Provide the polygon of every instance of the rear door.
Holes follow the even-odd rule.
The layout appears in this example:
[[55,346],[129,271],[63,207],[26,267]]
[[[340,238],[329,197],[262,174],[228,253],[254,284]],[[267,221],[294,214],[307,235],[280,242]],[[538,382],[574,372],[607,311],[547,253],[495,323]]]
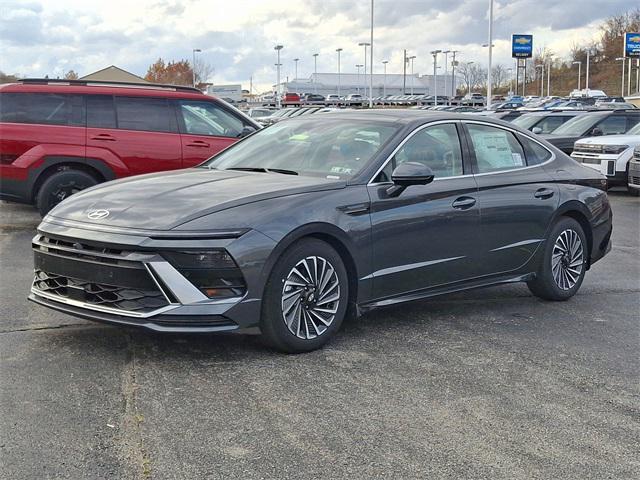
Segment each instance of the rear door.
[[87,100],[87,157],[108,158],[115,162],[121,162],[131,175],[177,169],[182,168],[182,152],[175,113],[167,99],[151,97],[131,97],[104,95],[88,95]]
[[478,274],[485,275],[513,271],[524,265],[542,243],[559,201],[558,188],[543,166],[553,155],[549,150],[531,139],[512,130],[495,125],[469,121],[464,123],[474,164],[475,178],[478,185],[478,203],[480,210],[480,228],[478,238]]
[[205,100],[175,100],[181,136],[183,167],[190,167],[198,164],[232,144],[239,139],[246,124],[242,119],[231,110],[213,101]]

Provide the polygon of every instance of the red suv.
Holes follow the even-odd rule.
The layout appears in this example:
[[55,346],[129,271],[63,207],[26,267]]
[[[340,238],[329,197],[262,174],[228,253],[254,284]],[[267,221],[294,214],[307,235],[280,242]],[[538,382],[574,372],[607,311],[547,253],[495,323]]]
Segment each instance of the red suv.
[[283,94],[282,99],[282,105],[287,105],[300,106],[301,104],[301,98],[299,94],[291,92],[288,92]]
[[252,119],[225,103],[190,87],[154,85],[137,85],[113,82],[60,81],[29,79],[0,86],[0,199],[11,201],[36,204],[42,216],[69,195],[98,183],[131,175],[177,169],[194,166],[260,127]]

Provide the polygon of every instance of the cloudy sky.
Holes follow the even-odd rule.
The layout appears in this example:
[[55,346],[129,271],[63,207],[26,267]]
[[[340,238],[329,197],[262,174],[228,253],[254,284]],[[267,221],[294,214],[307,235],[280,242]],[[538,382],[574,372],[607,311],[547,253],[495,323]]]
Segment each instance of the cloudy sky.
[[[189,59],[193,48],[201,48],[201,57],[215,68],[214,83],[241,83],[247,89],[251,75],[257,89],[265,89],[275,81],[275,44],[282,44],[283,77],[293,77],[294,58],[300,58],[298,76],[307,77],[313,70],[313,53],[318,53],[318,72],[336,72],[336,48],[342,47],[342,72],[356,71],[355,65],[363,61],[363,49],[356,44],[369,39],[370,0],[117,0],[101,1],[79,0],[0,0],[0,70],[25,76],[61,76],[62,72],[72,69],[83,75],[113,64],[142,76],[158,57],[168,60]],[[487,52],[480,46],[487,41],[489,0],[375,0],[374,69],[381,72],[383,59],[389,60],[388,72],[402,72],[402,49],[416,56],[415,72],[428,73],[432,67],[428,51],[435,49],[461,50],[460,60],[486,62]],[[598,35],[597,27],[604,17],[625,12],[633,2],[620,0],[495,0],[494,53],[498,62],[510,65],[510,37],[512,33],[534,33],[534,48],[545,46],[560,55],[566,55],[574,43],[583,43]]]

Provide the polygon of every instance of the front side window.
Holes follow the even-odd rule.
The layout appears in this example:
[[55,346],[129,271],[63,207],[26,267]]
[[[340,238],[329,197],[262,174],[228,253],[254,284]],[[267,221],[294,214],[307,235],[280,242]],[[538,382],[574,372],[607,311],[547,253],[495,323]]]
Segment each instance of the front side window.
[[553,135],[566,136],[581,136],[587,132],[589,132],[603,116],[599,114],[588,113],[586,114],[578,115],[565,123],[553,131]]
[[397,125],[383,122],[356,123],[339,119],[317,119],[313,116],[296,118],[263,129],[224,151],[202,165],[221,170],[230,169],[268,171],[269,170],[335,179],[347,179],[352,177],[368,165],[379,150],[399,128]]
[[556,116],[550,116],[545,118],[539,123],[536,126],[540,128],[542,134],[547,134],[552,132],[556,129],[566,121],[566,117]]
[[80,95],[48,93],[2,93],[0,97],[0,121],[4,122],[51,125],[72,126],[85,126],[85,113],[84,98]]
[[455,124],[451,123],[431,126],[420,130],[407,141],[387,164],[374,181],[378,183],[391,181],[392,172],[399,165],[405,162],[417,162],[429,167],[434,172],[434,178],[444,178],[463,174],[462,156],[459,138]]
[[603,135],[607,135],[622,134],[626,132],[627,128],[627,118],[623,115],[611,115],[596,126],[601,130]]
[[87,95],[87,126],[95,128],[116,128],[116,117],[113,97],[108,95]]
[[244,125],[243,121],[215,103],[206,101],[179,100],[178,104],[180,113],[184,123],[184,133],[198,135],[233,137],[238,137],[241,135]]
[[487,173],[518,168],[526,166],[523,148],[511,132],[492,126],[473,124],[468,124],[467,127],[471,138],[477,165],[478,173]]
[[130,130],[164,132],[176,132],[175,119],[175,115],[167,100],[162,98],[138,97],[116,97],[116,107],[118,128]]

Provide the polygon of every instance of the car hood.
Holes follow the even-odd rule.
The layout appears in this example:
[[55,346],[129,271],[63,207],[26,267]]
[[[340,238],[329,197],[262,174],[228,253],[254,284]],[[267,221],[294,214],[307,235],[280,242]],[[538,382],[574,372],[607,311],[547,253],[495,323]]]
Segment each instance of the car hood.
[[[287,175],[276,173],[244,172],[228,170],[209,170],[204,167],[138,176],[96,186],[76,194],[61,203],[52,210],[45,220],[53,221],[60,219],[102,226],[148,230],[169,230],[199,217],[244,204],[272,198],[309,192],[344,188],[347,182],[316,177]],[[233,228],[233,225],[225,225],[220,228]]]
[[564,136],[549,134],[544,134],[540,136],[550,143],[555,145],[568,143],[572,143],[583,137],[578,136]]
[[626,145],[633,146],[640,145],[640,135],[608,135],[604,136],[589,137],[579,140],[579,144],[606,145]]

